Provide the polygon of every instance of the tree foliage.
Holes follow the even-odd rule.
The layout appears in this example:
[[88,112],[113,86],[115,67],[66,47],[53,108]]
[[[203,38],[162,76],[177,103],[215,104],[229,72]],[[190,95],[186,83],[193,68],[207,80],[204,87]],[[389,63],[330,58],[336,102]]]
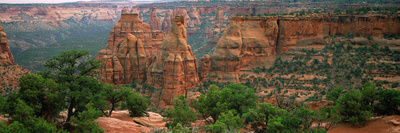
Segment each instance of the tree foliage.
[[145,98],[139,95],[139,93],[131,93],[126,99],[126,104],[129,111],[130,116],[132,117],[136,117],[143,116],[144,112],[148,107],[149,103],[148,99]]
[[227,113],[227,111],[232,110],[234,111],[235,115],[237,114],[240,116],[245,113],[251,108],[256,108],[256,102],[258,98],[253,89],[249,88],[246,86],[239,84],[229,84],[224,89],[220,90],[214,85],[210,87],[205,96],[201,95],[198,101],[196,100],[194,101],[195,105],[194,105],[198,112],[205,118],[210,116],[214,119],[213,124],[218,120],[221,113]]
[[190,107],[188,102],[184,95],[180,95],[180,96],[176,98],[171,102],[174,107],[174,109],[172,109],[170,108],[166,110],[167,117],[172,121],[166,124],[166,127],[176,127],[178,124],[183,126],[184,127],[190,127],[192,122],[198,119],[197,115],[194,110]]

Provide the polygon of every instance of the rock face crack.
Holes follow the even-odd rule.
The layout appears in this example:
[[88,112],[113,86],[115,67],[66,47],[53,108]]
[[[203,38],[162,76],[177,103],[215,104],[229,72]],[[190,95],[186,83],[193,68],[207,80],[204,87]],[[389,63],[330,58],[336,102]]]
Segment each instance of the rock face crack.
[[276,22],[278,29],[275,41],[274,40],[275,44],[275,53],[278,54],[280,53],[279,43],[280,35],[280,28],[281,30],[280,25],[280,21],[278,18]]

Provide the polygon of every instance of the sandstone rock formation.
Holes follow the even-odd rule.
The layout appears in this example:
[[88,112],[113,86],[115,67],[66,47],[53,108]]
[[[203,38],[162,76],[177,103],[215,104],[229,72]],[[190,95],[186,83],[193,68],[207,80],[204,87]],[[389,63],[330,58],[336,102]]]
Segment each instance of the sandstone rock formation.
[[129,7],[128,6],[124,6],[121,12],[122,13],[129,13],[130,11],[129,12]]
[[123,84],[128,84],[135,80],[144,82],[146,80],[146,76],[145,69],[148,59],[156,55],[160,47],[162,42],[166,36],[164,32],[160,31],[151,31],[149,25],[142,22],[138,17],[138,13],[122,13],[121,18],[118,22],[112,29],[109,36],[108,43],[105,49],[99,51],[96,60],[102,60],[104,64],[100,70],[101,78],[101,82],[108,83],[113,83],[118,85]]
[[250,65],[254,63],[254,60],[263,60],[267,57],[271,55],[275,54],[274,49],[275,49],[274,40],[276,39],[278,31],[278,26],[275,21],[263,21],[261,26],[260,22],[254,21],[237,21],[232,19],[219,41],[212,56],[212,62],[211,67],[213,71],[222,71],[225,73],[217,74],[228,80],[237,80],[238,78],[236,72],[242,68]]
[[165,40],[164,40],[155,60],[149,67],[147,75],[147,83],[156,87],[162,87],[162,95],[161,99],[165,104],[169,104],[172,100],[180,95],[185,94],[187,90],[197,85],[199,81],[198,76],[198,72],[197,61],[196,57],[192,54],[191,47],[187,44],[187,40],[185,22],[185,16],[180,15],[173,18],[173,24],[170,31]]
[[201,58],[199,69],[199,77],[200,81],[201,81],[209,75],[211,68],[211,57],[207,54]]
[[224,17],[223,10],[221,10],[221,7],[217,7],[216,14],[215,22],[215,26],[213,27],[219,27],[224,20]]
[[166,12],[165,15],[164,19],[162,23],[162,29],[167,35],[169,31],[172,26],[172,22],[171,17],[169,12]]
[[[273,64],[274,59],[273,55],[277,54],[289,54],[307,48],[322,49],[324,45],[328,44],[322,37],[329,35],[344,35],[351,34],[363,36],[368,35],[375,36],[385,34],[400,34],[400,21],[396,21],[400,17],[392,16],[386,16],[378,15],[364,16],[342,15],[338,16],[320,15],[318,16],[313,16],[295,17],[291,16],[275,17],[232,17],[230,22],[219,41],[211,58],[211,72],[217,74],[221,80],[225,80],[238,81],[238,73],[246,68],[257,66],[264,66],[268,67]],[[364,43],[359,40],[353,42]]]
[[0,26],[0,66],[3,66],[14,65],[14,59],[12,54],[8,45],[7,36],[5,32],[4,33],[3,28],[4,27]]
[[160,20],[157,15],[156,10],[155,6],[154,8],[153,6],[150,10],[150,15],[149,24],[151,28],[151,30],[160,30],[162,29],[162,25]]
[[185,6],[178,6],[174,8],[173,12],[173,16],[177,16],[181,15],[185,17],[185,26],[189,26],[190,22],[191,24],[190,16],[188,14],[187,10]]
[[140,10],[141,8],[137,6],[132,6],[130,12],[131,13],[136,13],[140,12]]
[[209,43],[213,38],[214,36],[214,32],[213,29],[209,29],[208,35],[209,39]]
[[191,27],[195,27],[197,25],[201,25],[200,19],[199,17],[199,13],[196,7],[190,7],[189,10],[188,14],[190,18],[190,22],[188,26]]

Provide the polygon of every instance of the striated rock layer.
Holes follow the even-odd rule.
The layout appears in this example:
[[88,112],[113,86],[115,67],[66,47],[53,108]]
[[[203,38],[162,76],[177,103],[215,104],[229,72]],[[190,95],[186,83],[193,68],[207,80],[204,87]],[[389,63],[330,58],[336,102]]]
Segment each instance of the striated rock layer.
[[[400,17],[381,15],[362,16],[346,15],[335,16],[323,15],[315,16],[296,17],[292,16],[274,17],[232,17],[229,24],[218,42],[214,52],[211,57],[211,72],[219,76],[219,79],[225,80],[238,81],[238,75],[239,71],[246,71],[246,68],[250,68],[256,66],[271,66],[275,58],[271,57],[277,54],[289,54],[305,48],[321,48],[327,44],[323,37],[329,35],[344,35],[351,34],[363,36],[366,35],[376,36],[386,34],[400,34]],[[200,71],[200,75],[204,75],[210,72]]]
[[14,59],[12,54],[8,45],[7,36],[5,32],[4,33],[3,28],[4,27],[0,26],[0,66],[3,66],[14,65]]
[[197,59],[193,54],[191,48],[187,43],[187,39],[185,23],[185,16],[181,15],[173,17],[173,24],[169,33],[166,38],[163,42],[154,62],[149,66],[147,78],[147,83],[156,87],[162,87],[162,93],[161,100],[166,104],[170,104],[173,98],[177,97],[180,95],[185,94],[187,90],[197,85],[199,81],[198,74]]
[[150,26],[140,20],[137,13],[122,13],[121,18],[118,22],[112,29],[109,36],[108,43],[105,49],[99,51],[96,60],[102,60],[104,64],[100,70],[101,78],[101,82],[108,83],[113,83],[117,85],[124,84],[128,84],[135,80],[144,82],[146,79],[145,69],[148,59],[156,55],[162,42],[166,36],[164,32],[160,31],[151,31]]
[[155,6],[154,8],[153,6],[150,10],[150,15],[149,24],[151,28],[151,30],[160,30],[162,29],[162,25],[160,20],[157,15],[156,10]]

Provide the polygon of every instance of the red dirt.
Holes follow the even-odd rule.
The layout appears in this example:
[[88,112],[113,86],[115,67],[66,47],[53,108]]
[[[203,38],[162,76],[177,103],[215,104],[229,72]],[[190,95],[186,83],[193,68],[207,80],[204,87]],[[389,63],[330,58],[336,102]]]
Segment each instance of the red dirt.
[[396,126],[390,123],[387,122],[394,119],[400,119],[400,116],[398,115],[394,115],[392,116],[388,116],[367,122],[366,126],[365,126],[361,128],[355,127],[350,124],[340,124],[335,128],[331,130],[328,131],[328,133],[399,133],[400,131],[400,127],[398,126]]

